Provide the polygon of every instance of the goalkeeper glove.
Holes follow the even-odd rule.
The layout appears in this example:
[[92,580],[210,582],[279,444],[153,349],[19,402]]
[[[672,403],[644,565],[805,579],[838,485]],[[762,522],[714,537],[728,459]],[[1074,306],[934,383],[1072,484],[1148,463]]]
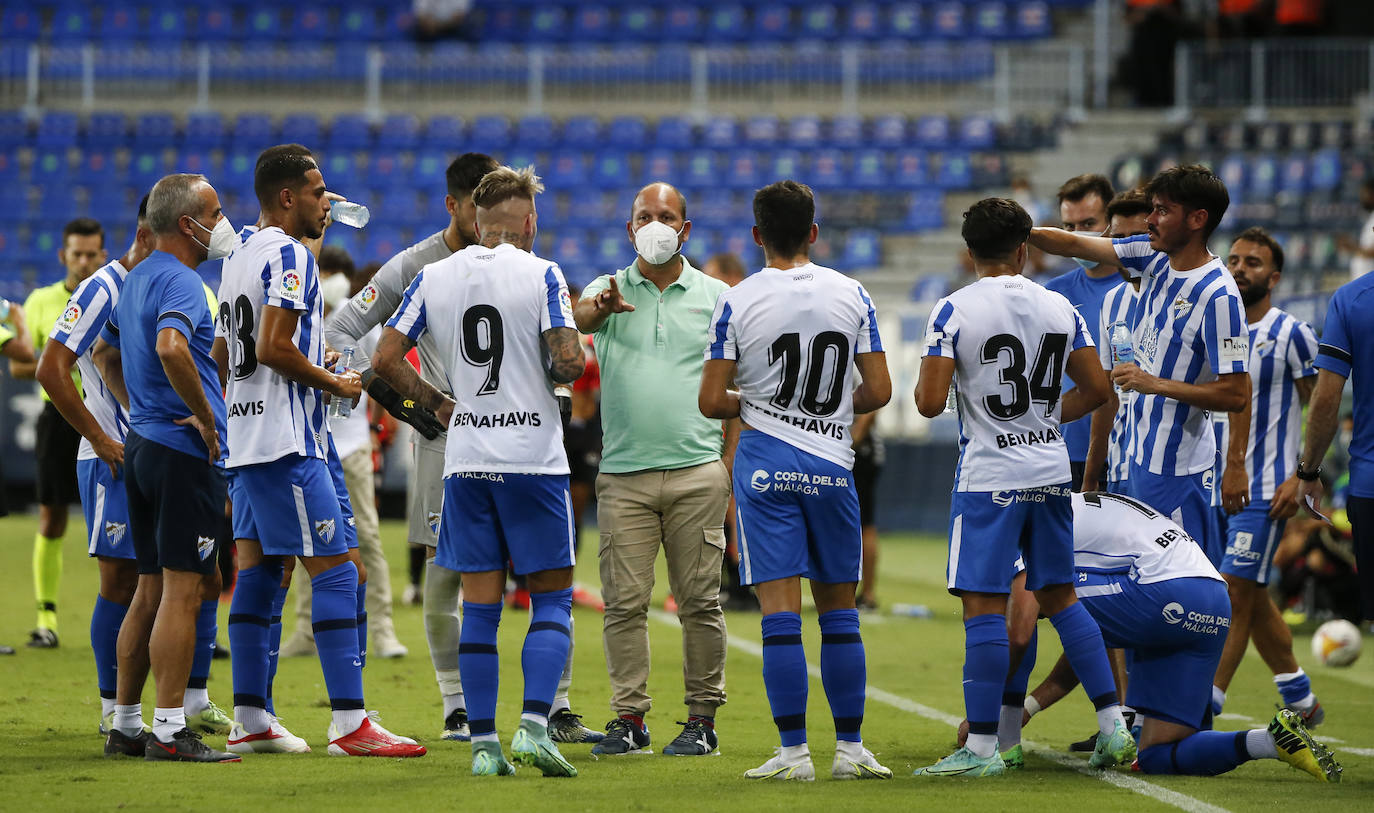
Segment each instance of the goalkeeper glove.
[[411,399],[405,398],[381,378],[374,375],[365,387],[369,396],[395,417],[411,426],[428,440],[434,440],[447,428],[438,419],[433,411],[419,405]]

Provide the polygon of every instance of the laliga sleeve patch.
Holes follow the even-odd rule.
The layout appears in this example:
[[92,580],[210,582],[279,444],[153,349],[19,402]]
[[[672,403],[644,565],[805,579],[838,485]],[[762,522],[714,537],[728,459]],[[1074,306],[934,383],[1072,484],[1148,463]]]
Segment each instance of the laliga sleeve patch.
[[1222,363],[1232,363],[1243,362],[1248,358],[1249,350],[1249,344],[1248,337],[1227,337],[1222,339],[1219,356]]
[[572,306],[570,292],[565,288],[560,291],[560,305],[563,316],[568,320],[572,320],[573,316]]
[[303,301],[304,291],[304,283],[302,275],[297,270],[288,270],[283,273],[279,285],[278,296],[283,299],[298,302]]
[[352,300],[354,304],[360,312],[367,313],[379,297],[379,293],[374,284],[370,283]]
[[61,317],[57,322],[55,326],[56,330],[66,333],[70,333],[75,328],[83,313],[83,309],[78,303],[70,302],[66,307]]

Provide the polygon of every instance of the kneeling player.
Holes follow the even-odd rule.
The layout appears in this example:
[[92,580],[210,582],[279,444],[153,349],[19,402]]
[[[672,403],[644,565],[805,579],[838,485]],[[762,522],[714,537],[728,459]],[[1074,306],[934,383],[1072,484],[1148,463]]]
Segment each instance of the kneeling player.
[[[1326,782],[1339,782],[1341,769],[1328,748],[1312,739],[1297,711],[1281,709],[1266,728],[1237,732],[1210,731],[1211,680],[1225,644],[1231,616],[1226,584],[1198,545],[1177,524],[1134,499],[1116,495],[1094,492],[1073,496],[1076,593],[1099,625],[1108,645],[1134,651],[1127,701],[1143,717],[1137,762],[1141,772],[1159,774],[1218,775],[1253,759],[1279,759]],[[1035,709],[1048,707],[1074,688],[1047,680],[1032,692]],[[1016,723],[1004,718],[999,734],[1005,744],[1020,733],[1005,730]]]

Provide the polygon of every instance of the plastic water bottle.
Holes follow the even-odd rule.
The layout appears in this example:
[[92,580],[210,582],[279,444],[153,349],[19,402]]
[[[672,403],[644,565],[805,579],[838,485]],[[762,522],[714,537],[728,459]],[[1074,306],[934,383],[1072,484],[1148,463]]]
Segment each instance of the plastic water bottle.
[[893,615],[903,616],[915,618],[929,618],[933,617],[933,612],[925,605],[916,605],[901,603],[891,605],[891,611]]
[[[1135,363],[1133,340],[1130,330],[1124,321],[1117,321],[1112,325],[1109,338],[1113,365],[1130,364]],[[1116,386],[1117,391],[1121,393],[1121,386]]]
[[951,380],[944,409],[942,414],[953,414],[957,412],[957,389],[953,380]]
[[11,312],[11,301],[0,297],[0,322],[4,322],[8,320]]
[[[334,396],[331,401],[329,411],[329,417],[343,419],[347,418],[351,415],[352,405],[352,399]],[[354,347],[348,347],[343,350],[336,368],[342,374],[350,370],[354,352]]]
[[333,221],[358,229],[365,227],[370,219],[370,210],[365,205],[349,201],[334,201],[331,205],[330,212]]

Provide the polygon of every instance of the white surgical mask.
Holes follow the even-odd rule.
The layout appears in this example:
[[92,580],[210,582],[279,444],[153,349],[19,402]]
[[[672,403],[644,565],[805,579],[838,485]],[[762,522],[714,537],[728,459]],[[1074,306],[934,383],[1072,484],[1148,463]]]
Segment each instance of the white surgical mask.
[[639,228],[634,235],[634,241],[637,252],[647,263],[657,266],[666,263],[678,253],[679,239],[681,231],[674,231],[670,226],[658,221],[652,221]]
[[197,227],[210,233],[208,245],[201,242],[193,233],[192,237],[198,244],[207,249],[207,262],[228,257],[240,244],[236,231],[227,217],[222,217],[216,224],[213,229],[208,229],[192,217],[192,221]]
[[321,279],[319,285],[325,306],[331,309],[337,309],[348,297],[351,286],[348,277],[339,271]]
[[1074,262],[1080,266],[1083,270],[1088,271],[1092,270],[1097,267],[1099,263],[1093,261],[1075,257],[1073,258]]

